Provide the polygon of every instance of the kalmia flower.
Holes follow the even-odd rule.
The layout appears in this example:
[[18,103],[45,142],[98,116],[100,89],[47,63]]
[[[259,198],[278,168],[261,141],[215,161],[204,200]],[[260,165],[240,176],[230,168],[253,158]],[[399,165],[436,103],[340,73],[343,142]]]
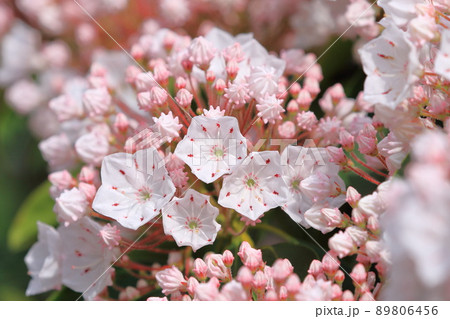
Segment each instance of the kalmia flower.
[[163,220],[164,230],[167,235],[173,236],[179,246],[191,246],[194,251],[202,247],[213,243],[220,228],[220,226],[215,220],[218,215],[218,209],[210,204],[208,196],[199,193],[193,190],[189,189],[183,198],[174,197],[172,201],[167,204],[163,209]]
[[235,170],[232,174],[224,178],[218,201],[220,205],[234,209],[242,215],[254,221],[267,211],[271,209],[285,204],[288,194],[288,190],[282,176],[280,157],[279,152],[269,151],[263,152],[252,152],[247,157]]
[[206,183],[210,183],[216,180],[225,174],[231,173],[239,163],[243,161],[247,153],[245,139],[239,131],[238,123],[235,118],[227,116],[219,118],[210,118],[206,116],[198,116],[193,118],[186,134],[183,140],[179,142],[175,151],[175,155],[186,163],[191,169],[193,174]]
[[97,193],[92,206],[95,211],[101,214],[117,220],[121,225],[128,228],[135,229],[143,225],[159,214],[159,210],[168,203],[175,192],[175,188],[165,168],[164,163],[155,148],[150,148],[145,150],[140,150],[133,155],[124,153],[118,153],[107,156],[103,162],[101,172],[102,184]]

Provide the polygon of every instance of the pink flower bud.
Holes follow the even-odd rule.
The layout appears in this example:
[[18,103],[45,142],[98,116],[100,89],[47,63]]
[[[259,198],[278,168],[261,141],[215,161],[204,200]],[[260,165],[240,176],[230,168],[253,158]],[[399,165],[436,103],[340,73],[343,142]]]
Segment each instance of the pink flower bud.
[[346,151],[351,152],[354,148],[354,137],[347,131],[345,130],[341,130],[339,134],[339,142]]
[[341,231],[332,236],[329,240],[329,245],[330,249],[336,253],[339,257],[340,258],[347,256],[356,251],[356,247],[352,239],[348,234]]
[[193,95],[186,89],[183,88],[178,91],[176,96],[175,99],[178,104],[183,108],[188,108],[191,106],[192,98],[193,100]]
[[349,235],[353,242],[358,246],[362,246],[366,241],[368,237],[368,235],[367,231],[357,226],[351,226],[347,228],[346,227],[345,232],[348,236]]
[[159,87],[156,86],[152,88],[150,92],[150,103],[154,106],[159,107],[163,106],[166,102],[168,97],[167,91]]
[[127,131],[129,124],[128,118],[122,113],[118,113],[116,116],[114,123],[114,128],[119,132],[124,133]]
[[434,17],[428,16],[418,16],[410,21],[408,25],[408,30],[414,42],[418,43],[420,46],[434,39],[438,33],[438,30],[436,26],[436,22]]
[[288,296],[288,292],[286,287],[285,286],[281,286],[279,290],[279,300],[287,300]]
[[187,83],[185,78],[181,77],[177,77],[176,79],[175,86],[177,89],[178,90],[184,89],[185,88]]
[[305,75],[307,78],[311,78],[320,82],[321,81],[323,80],[323,75],[321,66],[317,63],[316,62],[313,66],[309,67],[310,68],[306,71]]
[[210,254],[205,257],[206,264],[208,268],[207,273],[208,277],[216,277],[219,279],[225,279],[228,275],[228,270],[224,263],[222,259],[222,255],[218,254]]
[[264,265],[262,258],[262,254],[261,250],[257,250],[252,248],[249,243],[244,241],[241,245],[239,250],[238,255],[245,266],[247,267],[253,272],[260,268]]
[[328,146],[326,149],[330,157],[330,161],[339,165],[344,166],[347,164],[347,158],[342,148],[338,148],[333,146]]
[[313,260],[310,265],[308,272],[310,274],[316,277],[323,273],[323,269],[322,264],[319,260]]
[[314,100],[320,92],[320,87],[319,83],[316,79],[310,78],[305,78],[304,83],[303,85],[305,90],[309,92],[312,99]]
[[228,267],[228,268],[232,266],[234,259],[234,257],[230,250],[225,250],[222,255],[222,259],[226,267]]
[[375,300],[373,295],[372,294],[372,293],[366,291],[359,299],[359,301],[373,301]]
[[189,59],[192,63],[197,65],[203,70],[207,70],[209,66],[210,62],[213,58],[215,54],[215,50],[212,44],[203,37],[201,36],[192,40],[189,49]]
[[185,58],[181,60],[181,64],[184,70],[187,74],[190,74],[192,71],[194,65],[193,62],[192,63],[187,55]]
[[302,112],[297,115],[296,119],[299,127],[306,131],[310,131],[317,125],[318,121],[314,113],[310,111],[305,111],[307,112]]
[[296,295],[299,291],[301,286],[301,283],[299,278],[297,274],[293,273],[287,278],[284,284],[284,285],[286,288],[289,296],[292,297]]
[[245,289],[250,289],[253,281],[253,275],[251,271],[251,270],[244,266],[238,270],[238,272],[236,278],[242,285]]
[[98,234],[101,239],[104,246],[109,248],[110,249],[118,245],[121,238],[120,233],[120,231],[115,224],[113,227],[111,224],[106,224],[99,230],[99,234]]
[[296,128],[294,123],[291,121],[287,121],[282,124],[278,126],[278,132],[281,138],[284,138],[289,139],[294,137],[296,132]]
[[337,227],[340,225],[343,219],[342,214],[337,207],[333,209],[331,208],[324,208],[320,210],[322,211],[321,212],[324,216],[328,223],[328,226]]
[[278,296],[276,292],[272,289],[270,290],[268,290],[265,295],[264,298],[265,301],[276,301],[278,300]]
[[49,181],[55,186],[59,189],[62,190],[69,189],[75,186],[75,181],[71,174],[66,170],[62,170],[64,171],[60,171],[52,173],[48,176]]
[[134,65],[129,65],[126,70],[125,79],[127,83],[132,84],[135,82],[137,76],[141,73],[141,69]]
[[90,117],[100,116],[104,115],[109,111],[112,99],[108,91],[105,87],[100,87],[102,88],[90,89],[85,92],[83,96],[83,102],[87,112]]
[[376,241],[370,240],[365,243],[365,250],[367,255],[370,259],[370,261],[374,263],[379,261],[380,260],[380,256],[382,249],[382,247],[379,241]]
[[49,103],[49,108],[55,113],[57,117],[59,122],[80,118],[83,114],[83,109],[81,103],[76,102],[69,94],[64,94],[60,96],[52,99]]
[[293,99],[297,99],[298,96],[301,90],[301,87],[299,83],[297,82],[296,82],[292,84],[289,90],[289,92],[293,98]]
[[363,226],[366,221],[366,219],[364,215],[361,210],[357,207],[352,210],[352,214],[351,218],[354,223],[359,226]]
[[346,196],[346,200],[349,205],[354,208],[357,207],[359,201],[361,197],[361,196],[357,190],[351,186],[350,185],[347,189]]
[[79,157],[85,162],[99,167],[103,159],[109,152],[109,136],[108,132],[104,131],[102,126],[96,126],[92,131],[79,137],[75,143],[75,149]]
[[327,89],[327,91],[330,95],[331,98],[334,105],[336,105],[345,97],[345,93],[343,87],[340,83],[337,83],[331,87]]
[[339,284],[342,284],[345,279],[345,275],[343,271],[339,269],[335,274],[333,279],[334,279],[335,282]]
[[150,297],[145,301],[168,301],[167,297]]
[[237,63],[241,62],[245,59],[245,55],[242,50],[241,45],[240,43],[236,42],[233,45],[229,46],[225,49],[222,51],[224,57],[227,62],[231,60],[235,60]]
[[216,77],[214,71],[210,70],[209,69],[206,73],[206,78],[207,82],[211,84],[212,83],[215,81]]
[[135,60],[140,60],[144,58],[145,52],[141,45],[138,43],[132,45],[130,53]]
[[344,301],[355,301],[354,297],[352,292],[348,290],[345,290],[342,295],[341,300]]
[[253,289],[258,292],[263,292],[265,289],[268,281],[266,275],[261,271],[257,271],[254,277],[252,284]]
[[64,223],[66,226],[73,222],[75,222],[84,216],[87,212],[88,207],[88,203],[83,193],[77,188],[73,188],[70,190],[66,190],[56,199],[55,204],[53,210],[57,215],[59,221]]
[[367,221],[367,229],[371,231],[374,234],[378,235],[380,232],[380,227],[379,223],[378,218],[374,216],[370,216]]
[[171,51],[173,47],[176,42],[177,39],[174,33],[169,31],[168,33],[167,31],[163,41],[163,45],[166,51],[169,52]]
[[300,110],[306,111],[309,110],[311,104],[313,100],[313,99],[310,92],[306,89],[301,89],[299,93],[297,99],[296,97],[296,102],[298,103]]
[[341,297],[343,293],[341,287],[339,285],[335,284],[333,284],[332,287],[332,300],[339,300]]
[[195,290],[195,293],[194,300],[201,301],[213,301],[218,299],[219,295],[218,285],[220,285],[220,284],[217,279],[218,278],[211,278],[209,282],[207,283],[202,283],[197,286]]
[[340,267],[340,262],[336,257],[329,253],[327,253],[323,256],[322,261],[322,266],[324,271],[329,277],[333,277]]
[[188,292],[191,296],[194,296],[196,290],[199,285],[199,282],[194,277],[190,277],[187,282],[187,286],[186,288]]
[[85,183],[79,183],[78,187],[79,189],[83,194],[88,202],[91,203],[93,200],[96,194],[97,189],[96,188],[94,185]]
[[225,81],[222,79],[217,79],[217,80],[214,87],[218,95],[223,95],[224,93],[225,88],[227,87]]
[[158,285],[162,288],[162,292],[166,295],[172,294],[177,292],[184,291],[187,285],[187,281],[185,280],[183,275],[177,267],[173,266],[172,267],[159,272],[156,274],[156,278]]
[[377,143],[376,132],[375,128],[371,125],[369,124],[365,124],[364,128],[359,133],[356,139],[358,143],[359,149],[359,151],[363,154],[373,156],[377,155]]
[[367,273],[365,268],[364,265],[363,265],[359,263],[355,266],[350,274],[351,278],[357,283],[360,285],[364,283],[366,281],[367,277]]
[[290,113],[297,113],[299,111],[299,107],[298,103],[294,100],[290,100],[287,105],[287,111]]
[[151,72],[141,72],[135,76],[135,81],[134,81],[136,88],[138,92],[148,91],[152,88],[157,85],[157,84]]
[[273,265],[272,268],[272,276],[275,281],[279,283],[284,282],[287,277],[292,274],[293,270],[293,266],[292,265],[288,259],[277,259]]
[[238,63],[234,60],[230,60],[227,64],[226,69],[227,74],[230,80],[233,81],[236,77],[239,71],[239,67]]
[[160,62],[156,64],[153,70],[154,75],[154,79],[162,86],[164,87],[165,86],[168,84],[169,77],[171,74],[168,70],[165,63],[161,62]]
[[89,184],[93,184],[98,177],[98,173],[97,171],[94,167],[90,166],[83,166],[81,170],[78,178],[80,182],[89,183]]

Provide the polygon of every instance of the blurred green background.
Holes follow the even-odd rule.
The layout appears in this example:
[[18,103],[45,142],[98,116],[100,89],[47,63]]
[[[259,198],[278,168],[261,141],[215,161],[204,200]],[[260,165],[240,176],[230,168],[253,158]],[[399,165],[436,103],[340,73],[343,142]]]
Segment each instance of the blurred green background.
[[[0,196],[0,295],[0,300],[38,300],[42,298],[27,298],[24,294],[29,278],[26,274],[27,270],[23,260],[27,250],[26,245],[17,245],[13,248],[14,243],[11,242],[11,235],[9,231],[20,207],[30,193],[46,179],[46,165],[37,147],[38,142],[31,134],[27,126],[27,119],[17,114],[6,105],[0,94]],[[35,234],[24,227],[20,227],[35,239]],[[18,237],[25,239],[26,235],[21,237],[18,233]]]

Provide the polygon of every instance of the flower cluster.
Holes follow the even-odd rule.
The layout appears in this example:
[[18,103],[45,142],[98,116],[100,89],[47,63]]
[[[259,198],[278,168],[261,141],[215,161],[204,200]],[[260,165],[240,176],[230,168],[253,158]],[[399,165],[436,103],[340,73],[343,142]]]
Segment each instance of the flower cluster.
[[186,278],[176,266],[160,271],[156,275],[157,281],[163,292],[167,297],[149,297],[147,301],[169,300],[198,301],[210,301],[214,300],[233,301],[265,300],[270,301],[293,300],[314,301],[346,300],[344,301],[361,300],[368,301],[373,300],[373,292],[378,291],[379,286],[375,287],[375,273],[369,271],[361,264],[357,264],[353,269],[350,275],[356,288],[355,294],[348,290],[342,291],[342,284],[346,275],[340,269],[340,262],[330,254],[326,254],[322,261],[316,260],[312,261],[306,277],[302,282],[288,259],[277,259],[271,267],[264,262],[261,250],[252,248],[249,243],[244,241],[241,245],[237,254],[242,264],[234,276],[232,272],[235,257],[228,249],[221,254],[210,253],[203,258],[197,258],[192,263],[192,269],[188,270]]

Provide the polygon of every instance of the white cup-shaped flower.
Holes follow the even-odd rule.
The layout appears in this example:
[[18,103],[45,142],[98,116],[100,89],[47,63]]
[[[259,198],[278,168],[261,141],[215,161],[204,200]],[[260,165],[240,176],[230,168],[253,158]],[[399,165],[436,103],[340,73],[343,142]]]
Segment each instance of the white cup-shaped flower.
[[262,152],[252,152],[248,156],[232,174],[224,178],[222,188],[219,195],[218,203],[223,206],[234,209],[240,214],[254,221],[267,211],[271,209],[285,204],[288,197],[288,188],[282,177],[282,170],[280,160],[280,154],[275,151],[266,151]]
[[103,162],[101,170],[102,185],[99,189],[93,202],[92,206],[95,211],[101,214],[117,220],[121,225],[127,228],[136,229],[149,221],[155,217],[163,206],[169,202],[175,192],[175,187],[168,174],[163,160],[156,149],[152,148],[141,150],[132,155],[125,153],[118,153],[107,156]]
[[239,126],[236,118],[228,116],[217,118],[211,118],[204,116],[198,116],[193,118],[188,130],[187,134],[181,142],[177,144],[174,154],[186,163],[191,169],[193,174],[206,183],[211,183],[223,175],[231,173],[236,166],[243,161],[247,153],[246,139],[242,135],[239,130]]
[[[339,170],[339,166],[330,162],[330,157],[324,148],[308,148],[300,146],[293,146],[289,145],[283,152],[281,156],[283,173],[283,178],[288,186],[289,194],[287,203],[283,206],[283,210],[296,222],[301,224],[306,227],[311,226],[322,231],[327,232],[331,231],[334,227],[328,227],[324,217],[320,212],[320,209],[326,207],[340,207],[345,201],[345,184],[338,174]],[[310,211],[310,217],[316,216],[313,219],[320,222],[324,226],[318,228],[316,223],[311,223],[312,220],[305,220],[304,215],[306,211]]]
[[38,222],[38,241],[34,244],[25,257],[25,262],[28,268],[28,273],[32,278],[26,291],[26,296],[38,294],[53,289],[60,289],[61,285],[61,257],[62,250],[60,237],[58,232],[52,227],[44,223]]
[[63,252],[62,265],[62,280],[63,284],[75,291],[83,293],[84,299],[91,300],[95,297],[107,286],[112,284],[111,276],[115,270],[110,265],[120,256],[120,252],[117,247],[110,249],[104,245],[103,241],[99,240],[99,235],[103,226],[87,217],[84,217],[77,222],[71,224],[67,227],[61,226],[58,229],[61,239]]
[[164,231],[167,235],[171,235],[179,246],[191,246],[194,251],[202,247],[213,243],[221,226],[215,220],[219,213],[218,209],[210,204],[209,200],[209,196],[201,194],[194,190],[189,189],[183,198],[174,197],[172,201],[164,207],[162,212]]

